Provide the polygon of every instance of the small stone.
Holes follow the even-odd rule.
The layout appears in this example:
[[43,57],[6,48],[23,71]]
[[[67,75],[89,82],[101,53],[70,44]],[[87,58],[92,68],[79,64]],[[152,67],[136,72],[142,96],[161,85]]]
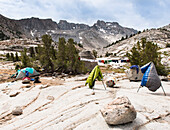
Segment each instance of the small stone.
[[27,85],[24,87],[29,88],[31,87],[31,85]]
[[12,112],[13,115],[21,115],[23,113],[23,109],[22,111],[21,107],[17,106],[17,108],[16,106]]
[[95,92],[92,92],[92,95],[95,95]]
[[18,95],[20,92],[16,91],[15,92],[11,92],[9,95],[10,97],[14,97]]
[[54,97],[52,96],[48,96],[47,99],[50,100],[54,100]]

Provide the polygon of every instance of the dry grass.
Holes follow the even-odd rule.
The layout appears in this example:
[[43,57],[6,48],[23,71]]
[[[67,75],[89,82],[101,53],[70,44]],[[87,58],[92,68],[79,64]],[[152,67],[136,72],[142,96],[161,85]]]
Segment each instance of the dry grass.
[[15,70],[4,69],[0,69],[0,83],[9,82],[13,80],[14,79],[9,79],[9,77],[13,74],[17,73],[16,72]]
[[15,74],[17,72],[14,70],[4,69],[0,69],[0,74],[3,75],[8,75]]
[[124,73],[124,69],[115,69],[109,66],[105,67],[100,67],[102,73]]

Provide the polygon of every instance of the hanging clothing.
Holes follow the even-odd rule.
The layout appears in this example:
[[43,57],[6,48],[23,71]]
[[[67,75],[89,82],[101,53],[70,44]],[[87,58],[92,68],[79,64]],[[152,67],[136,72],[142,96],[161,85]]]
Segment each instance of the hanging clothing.
[[98,65],[96,66],[95,67],[90,74],[87,80],[86,79],[85,87],[88,83],[89,84],[89,88],[91,88],[92,89],[95,84],[96,79],[98,79],[100,82],[103,78],[103,77],[100,69]]

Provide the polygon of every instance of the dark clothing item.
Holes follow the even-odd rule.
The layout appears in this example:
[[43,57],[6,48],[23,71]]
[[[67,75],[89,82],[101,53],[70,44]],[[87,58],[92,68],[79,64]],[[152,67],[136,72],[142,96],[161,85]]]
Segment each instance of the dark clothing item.
[[34,83],[41,83],[41,81],[39,81],[39,77],[35,77]]
[[26,77],[29,77],[29,73],[30,72],[26,71]]

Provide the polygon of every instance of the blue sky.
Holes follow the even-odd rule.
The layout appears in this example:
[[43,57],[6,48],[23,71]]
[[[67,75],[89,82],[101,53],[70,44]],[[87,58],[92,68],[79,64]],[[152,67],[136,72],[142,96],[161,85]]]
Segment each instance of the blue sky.
[[59,20],[67,20],[68,22],[83,23],[90,25],[92,25],[98,20],[103,20],[109,22],[118,22],[120,25],[140,30],[161,27],[170,24],[170,0],[0,0],[0,14],[12,19],[18,19],[34,17],[45,18],[52,18],[54,21],[59,22]]

